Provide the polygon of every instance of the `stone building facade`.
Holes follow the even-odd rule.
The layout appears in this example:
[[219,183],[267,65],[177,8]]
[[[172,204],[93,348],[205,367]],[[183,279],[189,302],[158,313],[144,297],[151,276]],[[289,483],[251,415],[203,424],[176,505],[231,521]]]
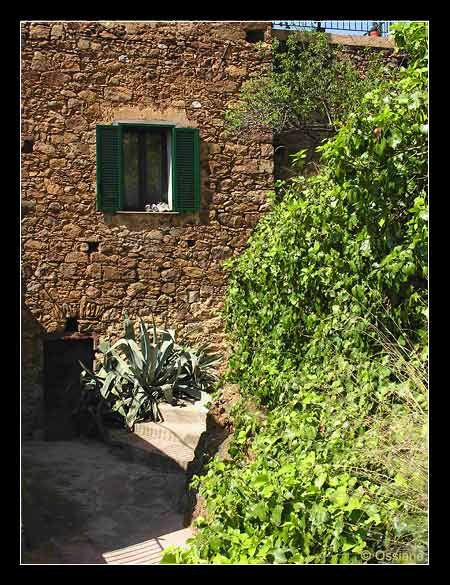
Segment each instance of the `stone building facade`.
[[[22,146],[21,174],[22,220],[22,430],[26,438],[41,426],[43,397],[43,345],[46,338],[64,330],[69,317],[76,319],[79,332],[114,337],[122,332],[124,312],[150,322],[153,314],[157,323],[175,328],[179,336],[192,342],[207,341],[217,350],[226,352],[221,315],[227,277],[222,265],[225,259],[240,254],[260,217],[268,208],[266,195],[274,186],[274,148],[271,134],[248,133],[237,137],[226,133],[224,114],[228,102],[236,97],[244,81],[271,68],[270,42],[273,33],[270,22],[94,22],[21,22]],[[173,142],[174,128],[196,129],[199,142],[199,201],[195,211],[147,212],[143,210],[107,212],[98,203],[98,127],[130,124],[169,127]]]
[[[42,392],[42,360],[38,350],[44,336],[64,329],[67,317],[77,318],[79,331],[114,336],[122,332],[124,310],[132,317],[140,316],[176,328],[179,337],[209,341],[218,350],[223,350],[223,324],[219,313],[223,302],[226,280],[223,261],[241,251],[260,216],[267,209],[266,194],[273,186],[273,151],[271,135],[249,135],[237,138],[226,134],[224,116],[227,103],[251,74],[258,74],[270,68],[270,57],[259,50],[254,38],[270,43],[271,23],[241,22],[25,22],[21,24],[22,46],[22,176],[22,267],[23,309],[22,360],[23,424],[25,433],[36,424],[30,423],[26,405],[36,403],[36,393]],[[200,204],[195,213],[109,212],[98,210],[96,202],[96,126],[117,123],[156,123],[197,129],[200,142]]]

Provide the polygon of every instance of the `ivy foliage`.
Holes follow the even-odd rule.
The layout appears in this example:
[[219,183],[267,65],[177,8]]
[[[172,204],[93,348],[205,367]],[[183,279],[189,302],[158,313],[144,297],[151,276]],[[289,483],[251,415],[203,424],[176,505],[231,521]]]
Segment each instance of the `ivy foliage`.
[[244,83],[238,101],[227,108],[226,117],[230,128],[236,131],[252,128],[270,128],[277,133],[293,127],[297,128],[320,122],[336,128],[355,107],[368,90],[378,85],[395,71],[390,67],[382,54],[367,50],[365,56],[365,71],[364,76],[355,63],[345,52],[342,47],[329,45],[326,33],[316,32],[300,32],[290,35],[285,42],[275,38],[272,44],[273,67],[271,72],[267,75],[255,77]]
[[319,148],[324,162],[320,173],[311,178],[296,177],[279,185],[272,210],[259,222],[243,255],[229,263],[231,271],[225,309],[228,333],[233,346],[230,376],[241,385],[242,391],[268,407],[268,418],[263,424],[248,413],[237,411],[231,463],[213,459],[205,476],[194,480],[206,501],[207,516],[197,522],[199,529],[188,550],[166,549],[163,563],[306,563],[425,562],[427,554],[427,255],[428,221],[427,182],[427,25],[420,22],[395,27],[396,46],[409,54],[409,63],[388,83],[367,93],[334,138]]

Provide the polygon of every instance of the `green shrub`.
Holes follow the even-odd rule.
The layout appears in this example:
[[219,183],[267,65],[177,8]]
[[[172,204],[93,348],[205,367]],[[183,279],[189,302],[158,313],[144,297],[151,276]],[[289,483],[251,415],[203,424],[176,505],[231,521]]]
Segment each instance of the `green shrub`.
[[81,375],[83,394],[94,394],[94,402],[98,399],[96,408],[87,400],[87,405],[92,413],[99,419],[103,403],[107,410],[120,415],[128,429],[133,430],[135,423],[142,420],[161,421],[162,416],[157,404],[162,400],[171,403],[181,396],[196,400],[201,398],[202,392],[210,390],[218,378],[212,367],[221,360],[218,355],[209,355],[206,344],[194,350],[175,343],[175,330],[158,330],[153,322],[153,340],[151,341],[145,324],[141,318],[139,323],[140,339],[138,344],[133,323],[126,316],[124,327],[124,336],[112,345],[106,341],[101,342],[97,348],[102,357],[102,362],[97,372],[92,372],[80,362],[83,370]]
[[[380,359],[352,362],[339,356],[325,367],[324,375],[304,373],[302,380],[290,380],[296,395],[284,404],[270,410],[266,424],[258,425],[252,416],[242,412],[236,417],[237,429],[228,451],[235,458],[230,462],[212,460],[206,476],[193,480],[207,504],[207,517],[197,520],[199,531],[188,551],[173,549],[166,552],[164,563],[360,563],[367,559],[378,563],[380,551],[388,558],[423,563],[427,558],[427,475],[426,356],[409,349],[407,357],[403,347],[393,344],[391,350]],[[403,366],[398,355],[406,357]]]

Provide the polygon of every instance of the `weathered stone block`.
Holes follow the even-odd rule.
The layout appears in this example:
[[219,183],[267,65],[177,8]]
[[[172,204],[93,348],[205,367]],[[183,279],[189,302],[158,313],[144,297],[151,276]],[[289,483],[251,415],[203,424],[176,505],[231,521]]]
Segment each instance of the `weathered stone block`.
[[120,258],[118,262],[118,265],[120,269],[133,269],[137,267],[137,262],[135,259],[129,258]]
[[222,285],[224,281],[224,274],[221,272],[214,271],[212,270],[208,270],[207,274],[206,272],[206,277],[209,282],[215,285]]
[[76,276],[79,270],[79,266],[77,264],[73,263],[62,263],[59,268],[59,272],[63,278],[72,278]]
[[58,202],[53,202],[49,204],[48,209],[49,212],[57,213],[61,211],[62,209],[62,207],[60,203]]
[[145,237],[150,240],[160,240],[162,239],[164,235],[162,231],[158,230],[152,230],[148,232]]
[[103,266],[103,280],[123,281],[132,280],[136,279],[136,274],[134,270],[128,270],[120,269],[116,266]]
[[116,264],[118,260],[118,256],[114,255],[108,255],[97,252],[93,252],[91,255],[91,262],[98,262],[104,264]]
[[70,76],[64,73],[56,71],[49,72],[45,72],[41,74],[41,79],[44,86],[53,87],[57,87],[62,86],[70,80]]
[[[71,223],[63,226],[62,229],[64,236],[65,237],[69,239],[74,239],[78,237],[82,232],[83,231],[81,226]],[[48,186],[47,189],[48,191]]]
[[50,29],[48,25],[42,24],[31,24],[30,29],[30,38],[33,39],[46,39],[49,37]]
[[106,31],[102,31],[99,35],[101,38],[108,39],[115,39],[117,38],[115,34]]
[[261,144],[260,146],[261,156],[266,158],[272,158],[274,153],[274,149],[273,145],[269,144]]
[[86,295],[90,297],[95,298],[101,295],[101,291],[97,288],[92,286],[89,286],[86,290]]
[[33,55],[33,59],[31,65],[31,69],[34,71],[47,71],[49,65],[48,61],[45,57],[45,56],[38,52],[37,52]]
[[64,26],[61,24],[56,24],[51,27],[51,33],[50,35],[52,40],[60,39],[64,38]]
[[24,248],[27,250],[42,250],[47,248],[47,244],[43,242],[30,239],[32,240],[27,240],[24,244]]
[[102,267],[100,263],[93,263],[88,266],[86,270],[86,275],[91,278],[100,279],[102,278]]
[[175,292],[176,288],[176,284],[172,282],[168,282],[164,284],[163,284],[161,288],[161,291],[166,294],[170,294]]
[[65,256],[65,262],[69,263],[73,262],[78,263],[85,264],[89,262],[89,257],[86,253],[78,252],[71,252]]
[[232,41],[237,41],[245,38],[245,32],[242,28],[230,25],[226,25],[220,26],[214,25],[216,26],[212,30],[213,35],[220,39]]
[[193,290],[195,291],[189,291],[188,294],[188,301],[189,303],[193,303],[199,301],[200,297],[200,295],[199,291]]
[[250,159],[242,164],[234,166],[234,171],[238,173],[242,173],[255,174],[259,172],[259,161],[256,159]]
[[65,125],[68,130],[80,131],[83,130],[87,129],[88,124],[86,119],[82,116],[80,115],[76,115],[70,117],[65,120]]
[[259,163],[258,168],[259,172],[265,173],[270,174],[268,173],[273,173],[274,167],[273,161],[271,160],[260,160]]
[[80,64],[78,58],[69,55],[65,56],[64,56],[62,61],[60,64],[61,68],[63,71],[72,72],[79,72],[80,70]]
[[235,228],[241,227],[244,225],[244,221],[241,215],[236,215],[229,213],[218,213],[218,219],[219,223],[225,226]]
[[247,68],[245,67],[240,67],[233,65],[229,65],[229,66],[225,68],[225,70],[230,76],[235,77],[246,77],[247,75]]
[[86,39],[80,39],[77,44],[78,48],[83,50],[85,49],[89,49],[91,45],[90,41]]
[[95,102],[97,98],[97,94],[94,92],[90,90],[83,90],[78,93],[78,97],[83,100],[89,103]]
[[231,256],[233,252],[231,248],[227,246],[216,246],[211,248],[211,257],[217,259],[225,259]]
[[127,289],[127,296],[131,298],[133,298],[138,294],[143,291],[147,288],[142,282],[133,282]]
[[105,99],[108,99],[114,102],[118,102],[129,101],[133,98],[133,91],[123,86],[117,86],[115,87],[110,87],[105,89],[104,95]]
[[56,152],[56,150],[54,146],[50,144],[44,143],[36,143],[34,146],[33,150],[39,152],[41,152],[50,156],[54,155]]
[[77,99],[73,98],[70,98],[67,103],[68,108],[71,109],[75,108],[79,108],[81,104],[81,101]]
[[190,278],[196,278],[194,279],[200,278],[204,275],[204,271],[200,268],[191,266],[186,266],[188,267],[183,267],[183,271],[184,275]]
[[175,269],[167,269],[169,270],[164,270],[161,272],[161,276],[162,280],[167,281],[178,281],[180,277],[181,274],[179,270]]

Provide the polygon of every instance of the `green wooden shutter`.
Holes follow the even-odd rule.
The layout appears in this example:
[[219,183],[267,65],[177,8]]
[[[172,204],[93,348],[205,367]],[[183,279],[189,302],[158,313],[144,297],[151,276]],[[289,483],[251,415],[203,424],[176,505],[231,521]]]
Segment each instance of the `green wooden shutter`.
[[200,206],[200,154],[199,134],[198,129],[190,128],[173,128],[173,148],[172,152],[173,160],[173,207],[174,211],[183,212],[194,212],[199,210]]
[[114,212],[122,208],[122,129],[120,126],[104,125],[97,125],[96,130],[97,174],[97,209],[101,211]]

